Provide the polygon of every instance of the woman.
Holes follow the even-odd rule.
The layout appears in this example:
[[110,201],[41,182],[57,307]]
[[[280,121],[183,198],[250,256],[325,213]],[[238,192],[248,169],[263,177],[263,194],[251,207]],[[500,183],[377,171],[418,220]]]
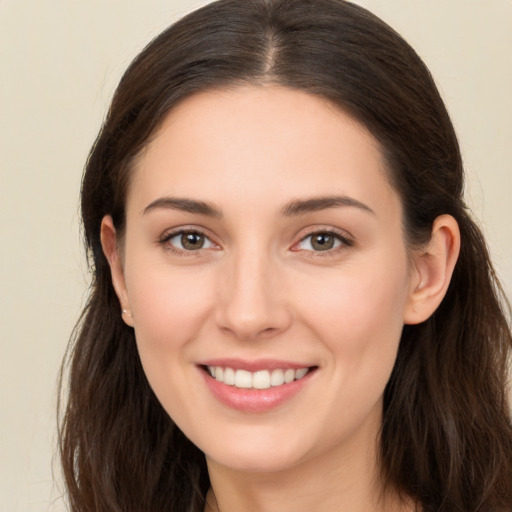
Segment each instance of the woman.
[[61,453],[72,510],[81,511],[214,511],[333,510],[503,511],[512,509],[512,430],[506,393],[507,361],[512,341],[503,307],[505,303],[482,237],[463,203],[463,168],[454,129],[429,73],[415,52],[390,28],[364,9],[340,0],[221,0],[192,13],[164,32],[137,57],[121,80],[109,113],[88,160],[82,187],[82,212],[86,241],[94,272],[91,297],[78,326],[70,357],[69,397],[61,429]]

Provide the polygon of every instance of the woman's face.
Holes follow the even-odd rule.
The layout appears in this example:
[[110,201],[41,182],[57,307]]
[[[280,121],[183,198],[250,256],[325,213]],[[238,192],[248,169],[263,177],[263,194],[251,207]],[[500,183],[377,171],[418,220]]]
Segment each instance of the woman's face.
[[189,98],[172,111],[137,162],[127,198],[127,221],[122,253],[122,270],[113,276],[122,305],[130,311],[142,363],[150,383],[164,408],[186,435],[216,464],[242,470],[277,471],[332,453],[347,454],[355,446],[372,446],[380,428],[383,392],[394,363],[413,284],[403,235],[401,202],[389,183],[376,140],[357,122],[319,97],[277,86],[263,86],[202,93]]

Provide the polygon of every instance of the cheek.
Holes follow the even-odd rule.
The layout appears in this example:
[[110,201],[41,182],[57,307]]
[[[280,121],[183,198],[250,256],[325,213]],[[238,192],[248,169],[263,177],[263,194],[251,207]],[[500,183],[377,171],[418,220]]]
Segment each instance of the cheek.
[[362,382],[369,377],[370,382],[376,379],[378,371],[386,381],[393,367],[403,326],[403,317],[408,288],[407,260],[403,257],[392,262],[392,258],[381,258],[379,265],[355,265],[340,272],[325,281],[322,287],[307,287],[311,290],[302,308],[306,321],[324,342],[338,364],[343,366],[343,378],[350,377],[357,380],[360,376]]
[[330,384],[330,399],[326,400],[324,414],[330,427],[326,433],[326,440],[338,438],[339,432],[349,433],[354,432],[373,414],[380,415],[382,396],[394,366],[403,326],[403,310],[408,288],[407,270],[405,262],[403,266],[383,265],[379,268],[365,266],[359,269],[353,268],[347,273],[340,272],[338,277],[329,279],[323,289],[316,288],[302,309],[305,321],[317,339],[321,339],[328,353],[326,367]]
[[196,270],[194,274],[185,272],[173,272],[168,266],[146,265],[140,267],[132,266],[132,273],[127,275],[127,287],[135,323],[135,334],[140,359],[149,383],[162,406],[177,424],[187,426],[191,433],[197,426],[198,420],[189,406],[190,397],[197,385],[195,378],[195,365],[190,364],[193,360],[192,352],[198,337],[210,317],[212,286],[211,279]]
[[135,332],[141,360],[150,382],[158,378],[169,379],[169,366],[176,365],[177,371],[181,371],[182,363],[188,362],[188,345],[195,339],[210,313],[212,288],[208,275],[200,272],[174,272],[165,266],[154,265],[138,270],[137,266],[133,265],[131,274],[127,274],[127,286],[131,307],[135,322]]

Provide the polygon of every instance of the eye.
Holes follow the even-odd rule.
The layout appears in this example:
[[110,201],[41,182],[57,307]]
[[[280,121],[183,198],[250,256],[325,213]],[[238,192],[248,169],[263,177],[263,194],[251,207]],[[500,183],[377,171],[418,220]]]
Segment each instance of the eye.
[[303,250],[319,252],[324,252],[336,249],[342,246],[348,246],[352,245],[350,241],[336,233],[325,231],[313,233],[303,238],[296,246],[298,250]]
[[172,233],[164,238],[162,242],[170,245],[174,249],[181,251],[195,251],[214,247],[213,242],[204,234],[198,231],[189,230],[187,231],[183,231]]

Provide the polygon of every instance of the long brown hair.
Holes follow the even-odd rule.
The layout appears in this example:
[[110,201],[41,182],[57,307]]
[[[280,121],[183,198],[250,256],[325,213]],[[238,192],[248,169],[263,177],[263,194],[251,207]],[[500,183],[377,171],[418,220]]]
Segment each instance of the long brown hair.
[[62,371],[69,367],[68,399],[61,409],[60,452],[72,511],[202,511],[209,482],[204,456],[182,433],[164,411],[149,386],[139,360],[133,330],[124,324],[100,241],[100,226],[103,216],[111,214],[117,231],[122,234],[125,223],[125,198],[133,161],[172,107],[197,91],[249,84],[275,83],[324,97],[365,125],[381,144],[392,182],[404,206],[404,228],[409,246],[417,246],[428,241],[435,217],[450,213],[460,225],[462,250],[447,294],[434,316],[421,324],[404,327],[396,363],[385,393],[380,458],[384,482],[417,502],[424,512],[512,510],[512,429],[507,400],[507,360],[512,344],[506,301],[493,270],[484,239],[469,214],[463,200],[463,166],[454,129],[430,73],[412,48],[389,26],[364,9],[341,0],[221,0],[193,12],[160,34],[133,62],[120,82],[105,122],[90,153],[83,179],[81,202],[84,233],[93,276],[89,301],[76,328]]

